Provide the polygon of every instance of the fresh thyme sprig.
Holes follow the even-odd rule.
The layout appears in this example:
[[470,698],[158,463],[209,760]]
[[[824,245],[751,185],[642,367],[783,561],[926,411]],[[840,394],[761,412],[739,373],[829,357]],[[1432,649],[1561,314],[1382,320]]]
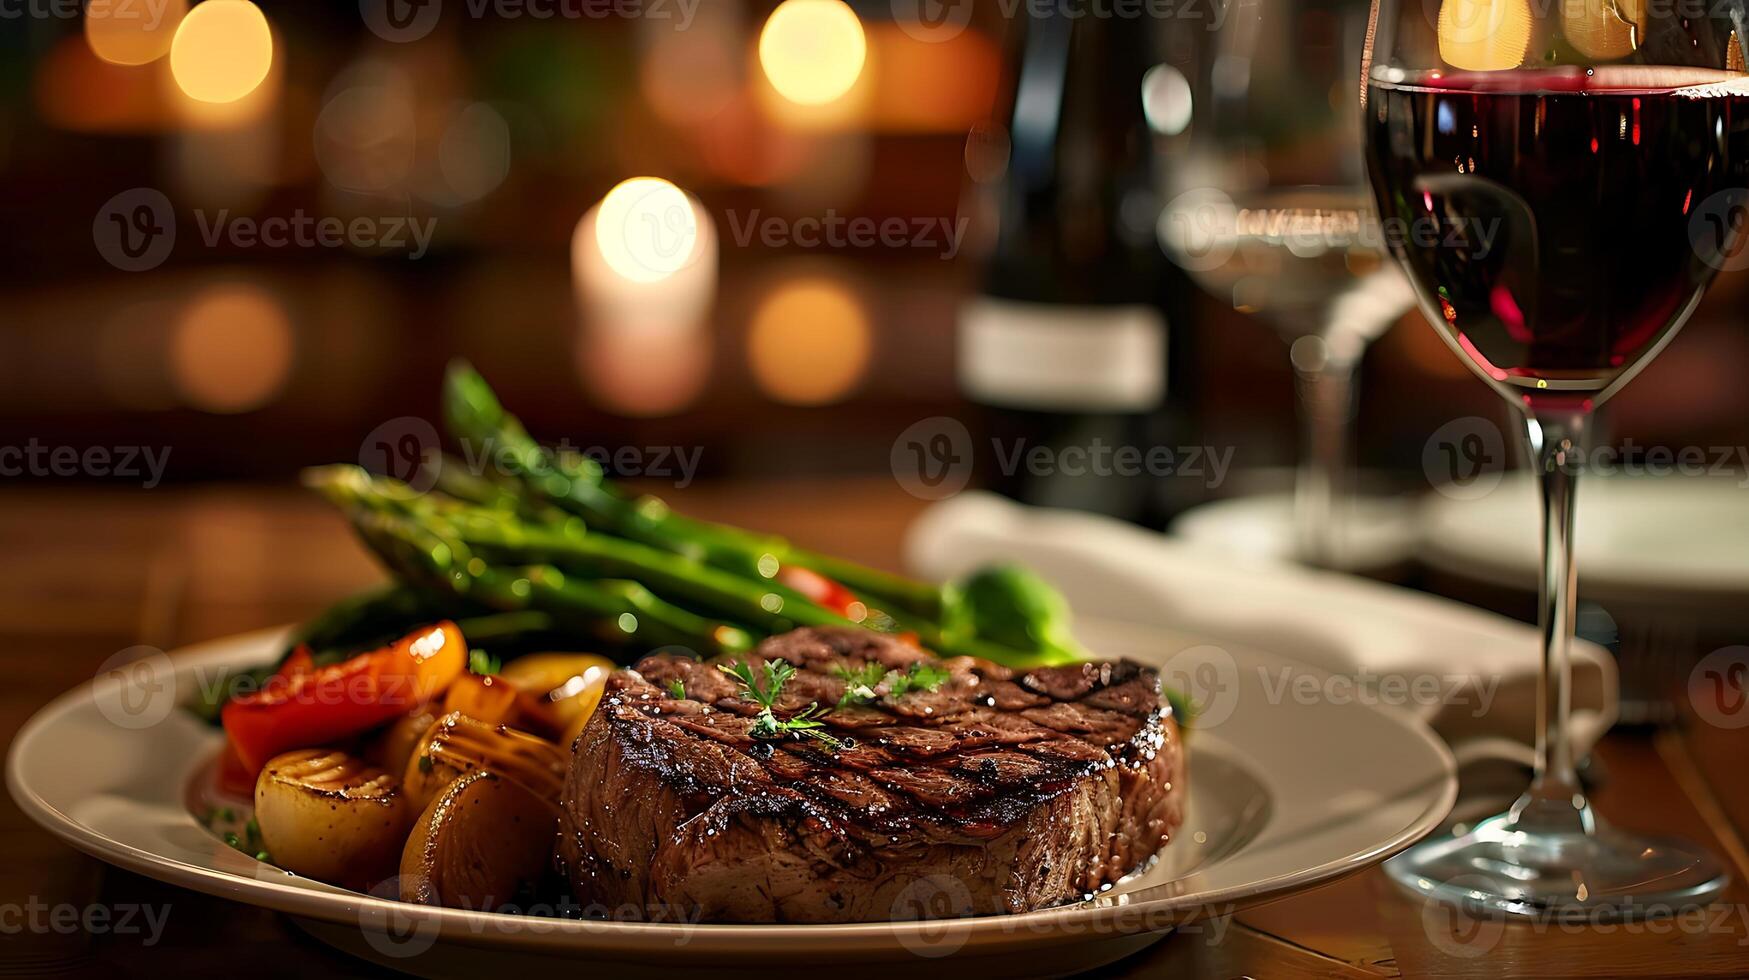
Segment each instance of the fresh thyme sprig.
[[687,698],[684,682],[681,678],[674,678],[669,681],[666,688],[669,694],[676,699],[683,700]]
[[818,704],[812,703],[787,719],[779,718],[773,710],[784,686],[795,673],[795,669],[785,661],[765,660],[763,684],[745,660],[729,664],[718,664],[719,669],[737,680],[742,686],[742,695],[761,706],[749,734],[752,738],[769,740],[795,735],[813,738],[835,750],[849,748],[854,744],[852,740],[837,738],[825,730],[826,726],[818,717],[823,713]]
[[898,697],[912,690],[919,690],[933,692],[949,679],[949,673],[945,669],[920,661],[912,663],[907,672],[888,678],[889,696]]
[[854,671],[841,664],[834,666],[833,672],[845,681],[846,687],[844,694],[837,703],[837,708],[842,708],[848,704],[866,704],[871,703],[878,698],[877,687],[887,675],[886,667],[877,662],[869,662]]
[[836,706],[842,708],[849,704],[871,704],[880,697],[879,686],[885,682],[887,696],[897,698],[913,690],[934,691],[949,679],[950,675],[946,670],[918,660],[907,671],[888,670],[877,662],[870,662],[855,670],[839,665],[835,666],[834,673],[846,682],[846,690]]

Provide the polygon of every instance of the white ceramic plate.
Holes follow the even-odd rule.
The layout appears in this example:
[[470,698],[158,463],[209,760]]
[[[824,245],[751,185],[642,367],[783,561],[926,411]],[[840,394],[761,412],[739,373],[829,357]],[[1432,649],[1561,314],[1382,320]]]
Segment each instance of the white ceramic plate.
[[71,845],[112,864],[180,886],[288,913],[305,929],[340,948],[404,971],[437,978],[591,964],[619,978],[708,969],[716,978],[830,970],[834,979],[878,975],[1056,975],[1090,969],[1141,949],[1175,924],[1222,914],[1360,870],[1400,850],[1438,825],[1456,797],[1455,767],[1448,751],[1422,724],[1406,715],[1358,705],[1269,697],[1263,680],[1284,668],[1321,673],[1267,653],[1197,646],[1178,635],[1138,626],[1087,622],[1079,632],[1101,652],[1215,677],[1215,689],[1233,691],[1190,738],[1190,809],[1186,825],[1157,863],[1090,903],[1015,916],[833,926],[656,924],[531,917],[410,906],[302,879],[258,862],[225,845],[191,816],[188,793],[221,743],[221,736],[173,706],[222,668],[264,663],[280,648],[280,630],[214,642],[107,674],[49,704],[23,727],[7,755],[7,786],[25,813]]
[[[1599,598],[1718,600],[1749,595],[1749,490],[1739,485],[1740,476],[1584,477],[1577,493],[1577,557],[1582,595]],[[1527,474],[1515,471],[1486,494],[1474,499],[1436,493],[1428,497],[1421,514],[1422,558],[1434,567],[1495,584],[1534,590],[1541,572],[1541,512],[1535,484]]]

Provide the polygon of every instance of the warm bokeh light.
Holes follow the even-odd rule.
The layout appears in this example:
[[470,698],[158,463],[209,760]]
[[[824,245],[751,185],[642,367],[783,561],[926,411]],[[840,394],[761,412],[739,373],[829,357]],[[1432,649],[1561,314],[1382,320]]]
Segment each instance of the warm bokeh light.
[[1531,30],[1531,15],[1527,0],[1443,0],[1438,17],[1438,42],[1440,58],[1453,67],[1473,71],[1509,70],[1521,64],[1528,48]]
[[855,84],[862,71],[867,55],[867,41],[857,15],[841,0],[785,0],[772,12],[761,33],[758,46],[760,63],[773,88],[786,99],[802,105],[823,105],[842,97]]
[[177,123],[177,113],[166,91],[168,70],[164,61],[142,66],[120,66],[100,59],[83,40],[69,35],[52,46],[37,62],[31,86],[42,121],[59,129],[81,132],[155,132],[173,128]]
[[291,323],[280,302],[261,288],[244,284],[228,284],[208,288],[192,299],[176,318],[172,336],[171,369],[177,394],[190,405],[214,413],[238,413],[261,407],[277,394],[290,375],[295,343]]
[[177,85],[187,96],[200,102],[225,103],[237,101],[255,90],[267,76],[273,62],[273,36],[264,13],[248,0],[205,0],[187,12],[176,32],[170,53],[170,66]]
[[699,7],[699,20],[690,30],[676,31],[662,25],[644,32],[645,49],[639,67],[641,89],[657,115],[676,126],[694,126],[714,118],[733,102],[743,84],[745,68],[740,17],[733,4],[718,3]]
[[380,193],[402,187],[413,170],[417,149],[414,90],[405,73],[388,66],[371,66],[353,73],[360,81],[335,93],[322,107],[315,120],[312,143],[316,162],[329,183],[340,189],[365,193]]
[[669,181],[653,177],[637,177],[619,183],[604,197],[595,214],[595,241],[608,266],[622,277],[637,282],[651,282],[667,278],[697,259],[698,219],[688,195]]
[[764,298],[753,316],[748,343],[749,366],[760,389],[776,401],[799,405],[822,405],[842,399],[858,384],[867,369],[871,345],[869,320],[862,304],[846,287],[828,279],[808,277],[785,281]]
[[1142,98],[1144,114],[1153,130],[1164,135],[1176,135],[1188,128],[1193,116],[1193,95],[1188,79],[1175,67],[1168,64],[1157,64],[1145,74],[1142,81]]
[[621,416],[643,418],[671,416],[691,406],[703,392],[710,377],[711,335],[701,327],[680,327],[624,321],[598,323],[580,333],[577,349],[579,375],[590,399],[601,407]]
[[998,89],[1002,71],[1001,54],[996,45],[980,32],[966,31],[944,41],[924,41],[891,24],[870,25],[868,67],[870,95],[869,125],[882,132],[926,132],[959,133],[986,116],[998,100]]
[[438,168],[448,192],[442,203],[453,205],[468,203],[484,197],[499,187],[508,176],[511,164],[511,145],[509,124],[495,108],[485,102],[472,102],[459,107],[446,126],[437,148]]
[[1611,60],[1632,55],[1646,31],[1647,21],[1644,0],[1571,0],[1560,7],[1563,34],[1574,47],[1588,57],[1600,60]]
[[85,10],[84,25],[86,39],[93,53],[102,60],[118,65],[135,66],[153,62],[168,53],[178,27],[188,9],[187,0],[132,0],[91,0]]

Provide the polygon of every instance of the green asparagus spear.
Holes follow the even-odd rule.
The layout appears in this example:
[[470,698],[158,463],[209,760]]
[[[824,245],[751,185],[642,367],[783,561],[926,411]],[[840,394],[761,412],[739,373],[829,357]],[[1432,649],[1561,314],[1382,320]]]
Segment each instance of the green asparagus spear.
[[655,497],[626,498],[605,481],[600,465],[586,456],[555,454],[536,444],[516,418],[506,412],[484,379],[468,363],[453,362],[446,377],[444,402],[446,420],[453,435],[478,453],[488,453],[536,494],[598,526],[641,543],[695,559],[745,577],[770,578],[784,562],[807,568],[834,580],[876,604],[890,606],[929,618],[937,618],[942,610],[942,592],[938,587],[795,547],[782,538],[686,518],[673,512]]
[[690,646],[705,655],[740,652],[751,648],[754,638],[743,629],[707,619],[662,601],[635,583],[594,582],[570,579],[552,567],[504,568],[492,566],[471,553],[465,543],[429,526],[388,511],[360,508],[351,514],[361,536],[397,575],[503,611],[539,610],[561,623],[592,630],[616,641],[650,646]]
[[759,579],[750,579],[630,540],[589,533],[570,525],[556,527],[523,523],[505,512],[472,507],[434,494],[420,495],[392,479],[375,477],[355,466],[329,466],[306,471],[305,481],[344,509],[404,515],[443,541],[467,547],[468,553],[498,564],[549,564],[593,578],[632,579],[665,598],[682,600],[773,633],[786,631],[797,625],[851,626],[855,623],[817,605],[787,586]]

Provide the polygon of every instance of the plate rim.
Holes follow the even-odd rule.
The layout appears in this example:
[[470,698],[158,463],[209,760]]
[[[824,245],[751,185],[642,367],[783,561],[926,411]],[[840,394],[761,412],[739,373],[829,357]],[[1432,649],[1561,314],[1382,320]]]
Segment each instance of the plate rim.
[[[102,674],[57,696],[30,716],[14,735],[5,760],[8,793],[27,817],[64,843],[96,859],[168,884],[298,917],[397,933],[437,924],[436,942],[581,953],[648,952],[665,941],[672,944],[661,951],[682,958],[766,950],[775,936],[782,935],[787,952],[842,951],[844,941],[894,940],[933,943],[950,932],[959,952],[994,945],[1011,948],[1098,937],[1163,930],[1219,910],[1223,913],[1350,876],[1390,857],[1438,828],[1458,796],[1457,765],[1448,746],[1421,720],[1397,708],[1367,704],[1331,705],[1331,709],[1369,711],[1415,738],[1441,761],[1443,771],[1428,780],[1441,785],[1436,798],[1417,818],[1383,841],[1321,864],[1219,889],[1110,905],[1073,905],[1018,914],[943,920],[821,924],[651,923],[529,917],[502,913],[420,906],[330,886],[313,889],[201,867],[114,839],[73,819],[25,784],[17,765],[28,749],[96,688]],[[275,626],[203,641],[170,652],[179,677],[186,669],[234,660],[244,648],[287,635],[292,626]],[[1259,652],[1319,673],[1329,672],[1277,652]],[[1090,619],[1122,628],[1160,630],[1149,625]]]

